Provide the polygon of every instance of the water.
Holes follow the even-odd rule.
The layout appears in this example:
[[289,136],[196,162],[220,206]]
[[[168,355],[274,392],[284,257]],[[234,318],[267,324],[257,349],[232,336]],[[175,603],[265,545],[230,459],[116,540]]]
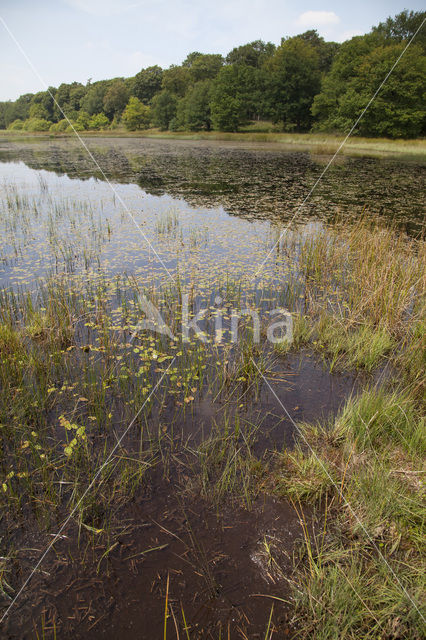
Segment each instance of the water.
[[[95,165],[79,141],[72,138],[0,141],[0,162],[20,160],[33,169],[41,169],[75,178],[103,177],[99,167],[112,182],[138,184],[144,192],[158,196],[165,194],[180,198],[197,207],[222,207],[228,212],[242,217],[287,220],[295,211],[314,185],[331,156],[315,156],[307,152],[294,152],[285,147],[259,144],[129,138],[84,139],[99,166]],[[303,217],[315,216],[330,219],[338,212],[344,215],[354,215],[366,208],[372,213],[395,218],[409,227],[421,222],[424,210],[424,157],[381,158],[338,156],[321,180],[303,211]]]
[[[278,283],[293,282],[294,307],[303,309],[303,293],[297,289],[297,247],[287,260],[286,248],[332,223],[336,216],[349,222],[367,210],[390,224],[395,221],[409,233],[418,233],[422,226],[424,165],[417,159],[338,158],[305,206],[299,208],[329,159],[270,146],[138,139],[87,139],[87,143],[110,181],[109,185],[81,145],[73,139],[39,139],[0,141],[0,288],[39,292],[48,280],[59,289],[65,283],[89,303],[75,320],[71,349],[65,348],[67,370],[51,371],[54,382],[45,429],[60,465],[62,449],[56,414],[65,412],[86,426],[97,459],[134,416],[140,382],[123,382],[123,395],[109,390],[100,404],[111,407],[107,426],[99,427],[85,411],[86,395],[96,391],[104,356],[97,342],[99,327],[89,328],[85,320],[96,316],[95,298],[115,321],[110,328],[113,343],[120,338],[128,348],[129,326],[140,318],[131,305],[134,290],[174,287],[178,282],[195,288],[201,302],[227,290],[238,303],[250,289],[262,296],[255,304],[276,303]],[[149,638],[162,636],[166,583],[170,579],[170,603],[179,618],[181,602],[191,626],[191,638],[219,637],[219,633],[247,633],[246,637],[264,637],[270,611],[270,599],[290,597],[286,576],[291,575],[294,540],[303,536],[299,520],[290,505],[258,494],[249,510],[224,501],[219,507],[202,498],[197,468],[198,448],[227,416],[230,422],[237,414],[245,437],[253,437],[253,451],[260,460],[295,443],[295,422],[325,420],[336,413],[348,397],[373,380],[352,371],[330,373],[321,358],[307,349],[268,361],[266,374],[274,388],[234,384],[228,391],[200,383],[188,408],[169,384],[170,396],[147,412],[143,430],[131,429],[123,444],[131,459],[158,437],[163,465],[156,453],[149,474],[132,497],[118,495],[111,520],[107,551],[97,538],[95,551],[85,552],[74,520],[25,591],[5,628],[5,638],[30,638],[43,625],[47,637],[54,637],[54,625],[63,638]],[[9,580],[17,590],[58,526],[55,517],[44,526],[29,516],[22,521],[10,511],[9,530],[5,515],[2,525],[11,548],[21,552]],[[291,632],[291,607],[274,599],[274,624],[286,638]],[[91,526],[103,527],[103,499],[101,494],[83,516]],[[274,547],[284,575],[273,575],[263,543]],[[222,367],[226,346],[205,363]],[[118,366],[108,367],[108,386],[114,384]],[[90,295],[90,286],[99,287],[99,295]],[[121,363],[122,350],[113,362]],[[187,375],[184,362],[179,375]],[[13,428],[21,428],[14,417]]]
[[[38,277],[64,272],[127,273],[162,278],[178,271],[181,278],[196,277],[199,284],[227,271],[231,260],[234,276],[252,278],[290,219],[295,224],[329,223],[337,217],[351,219],[367,211],[390,222],[395,221],[409,233],[419,233],[422,228],[424,205],[424,165],[419,158],[403,161],[391,158],[337,157],[306,203],[301,207],[329,158],[258,145],[142,139],[86,139],[98,167],[77,139],[38,139],[0,141],[0,201],[3,214],[0,221],[0,285],[28,285]],[[266,277],[274,255],[261,274]]]

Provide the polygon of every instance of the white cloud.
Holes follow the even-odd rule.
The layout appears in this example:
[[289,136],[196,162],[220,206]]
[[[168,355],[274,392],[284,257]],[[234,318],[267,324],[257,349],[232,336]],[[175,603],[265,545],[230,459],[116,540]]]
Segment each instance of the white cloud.
[[335,12],[331,11],[308,11],[301,14],[297,20],[297,23],[301,26],[307,28],[315,28],[319,27],[335,25],[340,23],[340,19]]

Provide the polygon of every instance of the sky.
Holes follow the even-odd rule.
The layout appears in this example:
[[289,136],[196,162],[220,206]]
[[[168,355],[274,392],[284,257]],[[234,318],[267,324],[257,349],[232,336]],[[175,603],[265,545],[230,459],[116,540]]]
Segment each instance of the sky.
[[218,53],[225,55],[234,47],[258,39],[279,44],[281,37],[295,35],[314,28],[327,39],[339,41],[367,32],[370,28],[390,15],[395,15],[404,9],[419,10],[424,9],[424,3],[412,0],[408,6],[403,0],[358,0],[354,2],[331,1],[238,0],[0,0],[0,100],[13,100],[22,94],[44,90],[49,86],[57,86],[62,82],[97,80],[121,76],[132,76],[142,68],[156,64],[166,68],[171,64],[180,64],[189,52]]

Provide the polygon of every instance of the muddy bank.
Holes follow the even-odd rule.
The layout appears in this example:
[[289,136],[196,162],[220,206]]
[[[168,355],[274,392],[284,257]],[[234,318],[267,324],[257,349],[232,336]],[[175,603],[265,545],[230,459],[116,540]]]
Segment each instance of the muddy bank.
[[[176,484],[164,484],[155,490],[155,499],[137,500],[130,510],[122,509],[122,522],[128,523],[128,529],[116,537],[110,552],[104,559],[93,561],[91,552],[82,558],[80,549],[67,549],[65,544],[57,544],[55,561],[45,564],[43,576],[38,576],[7,625],[6,638],[32,638],[44,628],[46,638],[53,637],[55,627],[59,637],[98,639],[160,638],[164,630],[164,612],[167,596],[169,607],[167,627],[171,637],[175,636],[176,623],[183,633],[185,617],[191,638],[216,638],[229,631],[232,637],[241,637],[244,632],[251,638],[264,637],[271,606],[274,601],[273,625],[291,638],[291,607],[267,596],[289,597],[287,581],[292,572],[291,558],[295,541],[303,534],[300,524],[291,506],[259,496],[250,512],[237,508],[225,507],[220,516],[203,501],[177,501]],[[272,545],[280,570],[276,570],[267,549]]]
[[[296,435],[294,424],[284,413],[280,403],[284,404],[294,421],[319,419],[334,415],[347,397],[355,392],[359,383],[355,375],[328,372],[318,358],[305,351],[275,359],[268,372],[268,380],[277,396],[265,385],[260,396],[248,395],[245,409],[240,408],[241,420],[258,426],[252,445],[250,504],[247,504],[238,481],[223,495],[217,494],[215,482],[222,472],[220,459],[207,469],[211,490],[204,488],[197,453],[224,418],[224,403],[206,396],[195,402],[192,411],[173,425],[167,452],[154,464],[143,485],[132,498],[121,495],[106,527],[105,513],[96,511],[103,501],[100,494],[80,525],[72,519],[6,619],[4,638],[10,640],[35,638],[36,632],[45,637],[110,639],[163,637],[166,597],[168,604],[167,631],[173,638],[177,628],[184,635],[186,624],[191,638],[240,637],[263,638],[273,605],[271,625],[286,637],[294,636],[289,584],[293,570],[293,556],[304,536],[298,514],[288,502],[268,497],[262,488],[264,470],[273,463],[274,451],[292,446]],[[50,538],[31,529],[20,543],[15,562],[14,584],[22,584]],[[151,418],[149,433],[167,432],[168,419],[164,415]],[[130,456],[138,441],[131,439],[122,454]],[[310,522],[310,510],[305,508],[306,519]]]

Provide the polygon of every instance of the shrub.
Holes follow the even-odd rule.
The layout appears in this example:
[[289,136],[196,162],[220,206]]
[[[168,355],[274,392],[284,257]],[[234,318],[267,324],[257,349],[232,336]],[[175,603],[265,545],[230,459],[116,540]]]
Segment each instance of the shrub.
[[51,125],[49,129],[50,132],[62,132],[66,130],[68,126],[68,121],[65,119],[63,119],[58,122]]
[[24,126],[24,122],[20,119],[15,119],[7,128],[10,130],[22,130]]
[[81,110],[78,115],[76,121],[81,128],[82,126],[82,129],[77,129],[80,130],[85,130],[89,128],[90,124],[91,117],[90,116],[86,111],[82,110]]
[[68,125],[66,129],[66,132],[73,132],[77,131],[77,132],[85,130],[84,129],[84,127],[77,121],[75,121]]
[[128,130],[147,129],[149,126],[151,117],[150,108],[142,103],[137,97],[131,97],[123,113],[122,120]]
[[30,118],[24,122],[23,130],[27,131],[34,132],[48,131],[51,125],[50,121],[40,118]]
[[100,113],[93,115],[90,119],[89,124],[89,128],[92,129],[99,130],[104,129],[108,127],[110,123],[106,115],[102,113]]

